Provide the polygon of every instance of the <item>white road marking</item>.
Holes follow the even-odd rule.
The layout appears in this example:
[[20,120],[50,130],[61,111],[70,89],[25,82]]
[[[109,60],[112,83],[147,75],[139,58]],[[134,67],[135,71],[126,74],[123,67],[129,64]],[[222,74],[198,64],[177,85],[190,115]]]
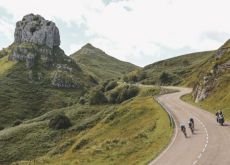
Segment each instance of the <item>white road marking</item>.
[[[158,98],[154,98],[163,108],[172,118],[174,123],[175,128],[173,129],[175,130],[173,139],[172,140],[168,146],[155,160],[151,161],[148,165],[152,165],[160,159],[170,148],[174,143],[176,139],[178,132],[178,128],[175,118],[169,109],[165,105],[160,102]],[[201,120],[196,117],[196,115],[194,115],[195,117],[200,123],[204,129],[204,130],[206,134],[206,142],[203,148],[197,157],[197,159],[191,164],[193,165],[197,164],[199,160],[200,158],[201,160],[202,154],[203,153],[204,153],[208,145],[208,133],[207,129],[205,125]]]
[[206,134],[206,142],[203,149],[202,150],[202,151],[198,156],[196,160],[191,164],[194,165],[198,163],[199,159],[201,159],[202,155],[202,153],[204,153],[208,145],[209,139],[209,137],[208,132],[206,127],[202,121],[196,117],[195,117],[200,123],[204,129]]
[[195,160],[197,161],[194,161],[192,165],[194,165],[199,161]]

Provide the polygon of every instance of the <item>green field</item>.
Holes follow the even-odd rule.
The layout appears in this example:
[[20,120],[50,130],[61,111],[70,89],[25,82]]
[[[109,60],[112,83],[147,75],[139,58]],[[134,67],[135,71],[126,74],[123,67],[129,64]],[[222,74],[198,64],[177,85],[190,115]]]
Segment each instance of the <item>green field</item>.
[[[156,157],[167,145],[171,138],[173,130],[170,123],[167,113],[153,100],[152,96],[138,96],[119,105],[109,105],[93,106],[76,104],[70,107],[51,111],[35,119],[29,120],[18,126],[0,131],[0,162],[13,162],[19,160],[32,160],[30,161],[20,161],[19,164],[145,164]],[[48,127],[48,122],[51,117],[59,113],[63,113],[69,117],[73,125],[67,130],[53,130]]]

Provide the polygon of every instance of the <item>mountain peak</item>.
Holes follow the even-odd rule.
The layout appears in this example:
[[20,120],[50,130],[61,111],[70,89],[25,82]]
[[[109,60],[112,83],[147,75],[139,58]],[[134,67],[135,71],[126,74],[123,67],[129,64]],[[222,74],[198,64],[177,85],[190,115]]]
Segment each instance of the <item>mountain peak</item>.
[[52,48],[60,45],[60,38],[59,31],[54,22],[47,20],[46,20],[41,16],[40,15],[28,14],[29,15],[25,15],[22,20],[17,22],[16,25],[14,36],[15,40],[14,41],[15,43],[20,44],[25,42],[32,43],[39,45],[42,45],[47,46],[50,48]]
[[82,47],[82,48],[95,49],[95,48],[92,44],[88,43],[87,44]]

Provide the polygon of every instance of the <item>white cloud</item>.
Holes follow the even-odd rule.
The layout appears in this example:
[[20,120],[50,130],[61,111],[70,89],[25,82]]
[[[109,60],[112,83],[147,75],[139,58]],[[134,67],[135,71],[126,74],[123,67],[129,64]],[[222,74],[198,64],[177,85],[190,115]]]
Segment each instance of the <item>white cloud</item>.
[[0,19],[0,33],[2,33],[6,38],[7,36],[7,40],[8,38],[9,40],[13,38],[12,37],[14,32],[14,26],[11,24],[5,21],[4,19]]
[[[147,0],[79,0],[57,1],[51,0],[47,1],[43,0],[33,0],[33,3],[29,0],[14,1],[10,0],[1,0],[0,7],[4,8],[13,15],[13,21],[20,20],[24,15],[32,12],[42,14],[46,19],[59,20],[63,20],[66,24],[59,27],[61,32],[63,28],[68,28],[74,24],[77,26],[84,24],[85,30],[84,34],[79,35],[78,32],[74,32],[71,39],[63,36],[62,43],[71,43],[67,46],[64,44],[65,52],[72,53],[86,42],[90,42],[94,45],[104,50],[109,54],[122,60],[129,61],[142,66],[157,60],[163,59],[177,55],[191,52],[191,50],[198,51],[214,49],[218,48],[224,41],[230,37],[230,25],[228,22],[228,17],[230,14],[229,6],[230,2],[227,0]],[[0,31],[6,30],[4,33],[10,33],[6,25],[0,27]],[[0,25],[3,24],[0,19]],[[76,37],[81,36],[81,38]]]
[[75,52],[80,49],[83,45],[79,44],[70,44],[68,52],[65,52],[70,55],[71,54],[74,52]]

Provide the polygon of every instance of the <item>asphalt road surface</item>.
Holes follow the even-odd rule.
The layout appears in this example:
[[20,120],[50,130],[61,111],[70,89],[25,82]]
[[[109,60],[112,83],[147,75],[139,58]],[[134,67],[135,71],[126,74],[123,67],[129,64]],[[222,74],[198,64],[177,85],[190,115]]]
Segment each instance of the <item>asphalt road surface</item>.
[[[185,88],[174,87],[172,88],[180,90],[180,92],[168,94],[163,95],[158,97],[158,101],[171,113],[173,118],[175,122],[175,132],[171,142],[169,145],[156,159],[149,163],[149,165],[230,165],[230,125],[226,122],[224,126],[221,126],[217,123],[214,115],[200,108],[198,108],[182,101],[180,98],[183,95],[191,92],[191,89]],[[193,135],[188,126],[188,121],[191,116],[194,120],[195,126],[195,131]],[[188,136],[186,139],[180,128],[180,124],[183,123],[186,125],[186,131]]]

